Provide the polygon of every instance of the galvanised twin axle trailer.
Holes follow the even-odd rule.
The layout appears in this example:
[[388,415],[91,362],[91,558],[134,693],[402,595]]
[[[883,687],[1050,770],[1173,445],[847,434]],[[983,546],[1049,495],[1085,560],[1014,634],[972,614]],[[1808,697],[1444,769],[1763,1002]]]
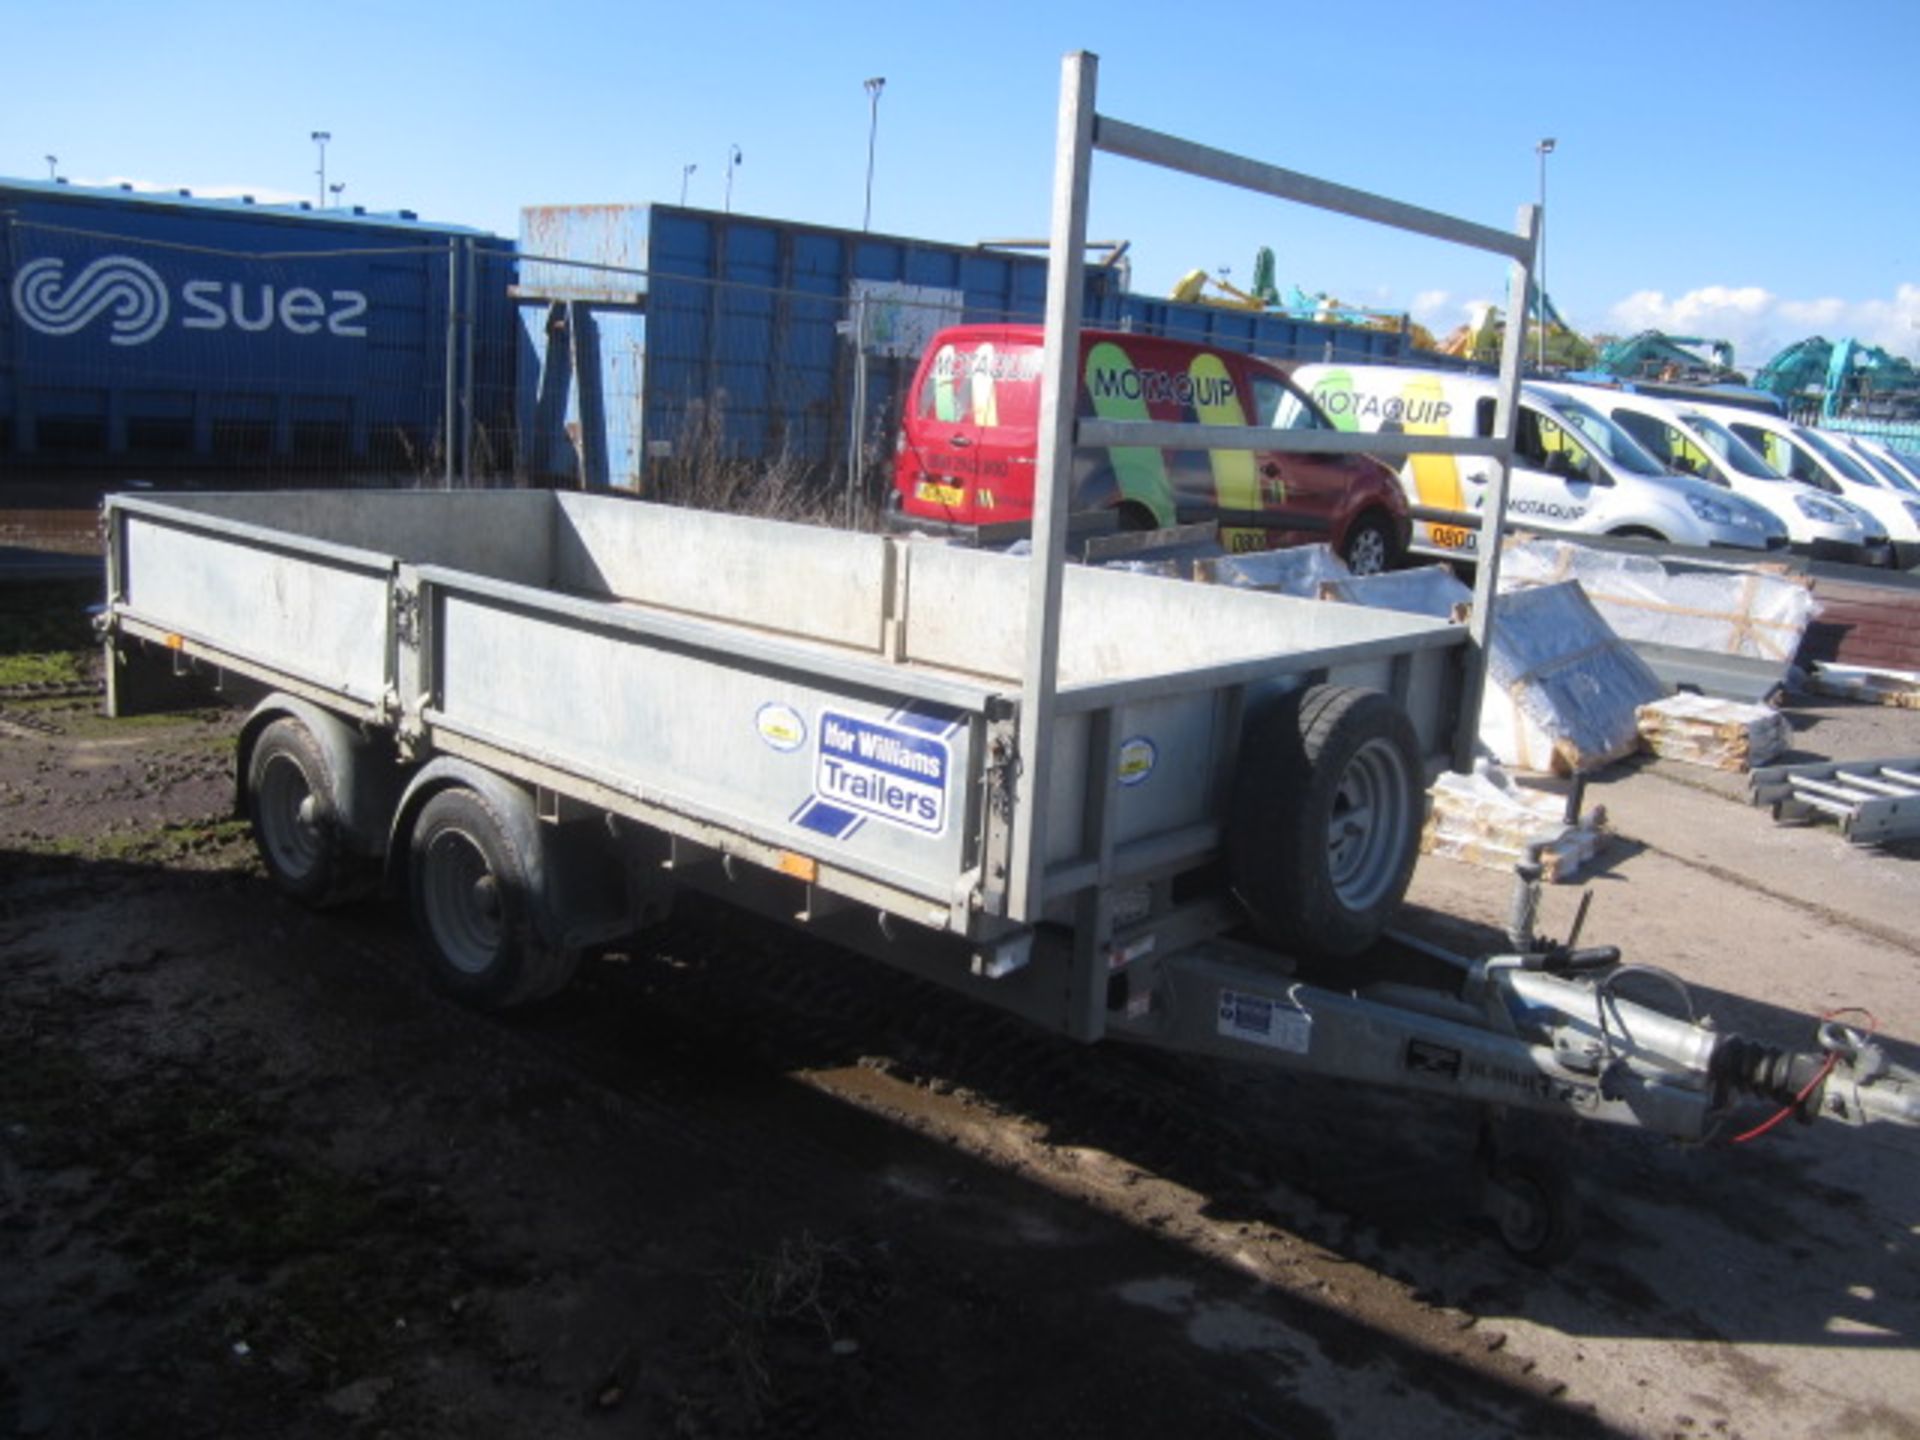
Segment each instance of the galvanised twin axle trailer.
[[[239,738],[238,791],[269,874],[293,897],[324,905],[379,879],[408,898],[428,970],[452,994],[488,1008],[535,1000],[564,986],[581,954],[645,927],[685,887],[721,895],[1081,1040],[1121,1039],[1453,1097],[1502,1115],[1546,1112],[1697,1138],[1745,1096],[1846,1121],[1920,1123],[1920,1083],[1854,1030],[1828,1023],[1807,1052],[1779,1052],[1628,999],[1614,985],[1619,954],[1537,941],[1523,876],[1509,954],[1439,960],[1436,984],[1388,978],[1386,931],[1414,866],[1426,779],[1468,754],[1503,506],[1490,499],[1474,625],[1065,564],[1065,489],[1074,444],[1253,447],[1244,428],[1075,420],[1071,403],[1089,161],[1100,148],[1507,255],[1523,303],[1536,218],[1526,209],[1517,233],[1486,229],[1098,117],[1092,56],[1067,57],[1052,242],[1040,461],[1031,557],[670,508],[608,496],[538,492],[338,492],[119,498],[109,500],[108,702],[116,715],[197,702],[209,684],[255,704]],[[1518,1146],[1490,1151],[1488,1198],[1510,1245],[1547,1259],[1572,1235],[1565,1177]],[[1268,434],[1261,445],[1459,448],[1508,456],[1523,326],[1509,326],[1502,409],[1493,440]]]

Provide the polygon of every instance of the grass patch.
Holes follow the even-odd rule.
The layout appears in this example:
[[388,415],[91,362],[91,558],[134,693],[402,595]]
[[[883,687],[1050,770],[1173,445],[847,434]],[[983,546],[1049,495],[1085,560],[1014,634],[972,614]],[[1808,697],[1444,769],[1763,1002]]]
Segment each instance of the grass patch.
[[95,645],[88,609],[101,599],[97,583],[87,581],[0,587],[0,686],[70,684],[85,681]]
[[57,857],[112,862],[154,864],[180,863],[249,845],[250,824],[242,818],[209,817],[186,821],[164,823],[144,829],[24,839],[17,843],[23,852]]

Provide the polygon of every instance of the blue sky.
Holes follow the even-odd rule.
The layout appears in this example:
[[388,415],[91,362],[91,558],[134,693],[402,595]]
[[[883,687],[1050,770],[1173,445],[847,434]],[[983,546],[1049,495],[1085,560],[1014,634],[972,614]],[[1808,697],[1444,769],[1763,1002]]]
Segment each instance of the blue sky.
[[[956,242],[1045,233],[1061,55],[1083,47],[1101,56],[1099,105],[1105,114],[1502,227],[1538,192],[1537,139],[1557,139],[1548,167],[1547,285],[1565,314],[1586,332],[1647,329],[1732,338],[1749,365],[1805,334],[1856,335],[1911,356],[1920,348],[1920,254],[1909,120],[1920,11],[1914,0],[1569,4],[1440,3],[1143,5],[1136,3],[704,3],[439,4],[0,0],[8,63],[0,97],[0,175],[45,178],[49,152],[69,178],[305,196],[315,193],[313,129],[329,130],[328,180],[344,182],[343,201],[514,234],[522,204],[676,201],[688,163],[688,204],[721,209],[730,145],[741,147],[732,200],[738,211],[858,228],[870,121],[864,78],[881,75],[873,229]],[[1092,234],[1132,241],[1135,289],[1160,293],[1195,266],[1249,279],[1257,246],[1275,249],[1280,281],[1452,328],[1472,301],[1504,299],[1507,281],[1492,258],[1102,158],[1095,172]]]

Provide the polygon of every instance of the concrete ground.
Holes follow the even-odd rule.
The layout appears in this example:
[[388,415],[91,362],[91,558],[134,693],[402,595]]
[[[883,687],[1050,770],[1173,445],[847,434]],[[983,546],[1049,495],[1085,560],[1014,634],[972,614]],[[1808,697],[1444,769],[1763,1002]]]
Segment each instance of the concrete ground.
[[[1920,1133],[1882,1126],[1858,1131],[1823,1122],[1807,1129],[1791,1123],[1749,1144],[1692,1150],[1608,1134],[1579,1150],[1593,1221],[1581,1254],[1539,1285],[1493,1301],[1511,1343],[1622,1432],[1647,1435],[1920,1435]],[[1563,936],[1582,887],[1595,894],[1584,940],[1621,945],[1629,962],[1657,965],[1677,975],[1721,1026],[1784,1044],[1807,1045],[1817,1014],[1848,1005],[1871,1011],[1893,1059],[1920,1066],[1920,842],[1869,851],[1846,844],[1830,824],[1788,829],[1747,802],[1747,779],[1663,759],[1620,763],[1590,782],[1585,802],[1606,806],[1614,837],[1591,878],[1548,892],[1540,928]],[[1806,700],[1790,707],[1797,749],[1786,760],[1920,757],[1920,711]],[[1510,892],[1508,877],[1429,857],[1421,863],[1410,900],[1451,924],[1502,925]],[[1411,1263],[1417,1282],[1450,1299],[1476,1297],[1482,1319],[1491,1318],[1483,1255]]]

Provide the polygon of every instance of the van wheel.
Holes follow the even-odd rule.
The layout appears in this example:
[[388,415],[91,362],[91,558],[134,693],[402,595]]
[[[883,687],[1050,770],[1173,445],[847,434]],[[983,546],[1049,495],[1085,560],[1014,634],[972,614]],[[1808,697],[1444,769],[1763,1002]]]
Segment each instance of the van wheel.
[[1381,574],[1392,568],[1398,558],[1393,529],[1385,517],[1373,512],[1361,515],[1350,529],[1341,558],[1354,575],[1363,576]]
[[486,1010],[504,1009],[552,993],[565,983],[570,969],[564,957],[543,941],[533,921],[527,862],[510,829],[478,792],[462,787],[442,790],[426,802],[411,833],[408,876],[411,907],[424,961],[435,984],[456,998]]
[[1127,501],[1117,507],[1119,528],[1123,532],[1146,532],[1160,528],[1157,519],[1150,508],[1136,501]]
[[1415,863],[1422,815],[1419,750],[1412,727],[1403,710],[1382,691],[1317,685],[1289,695],[1249,721],[1245,730],[1226,850],[1233,887],[1257,927],[1268,939],[1299,956],[1338,959],[1354,956],[1375,943],[1404,896]]
[[1608,532],[1612,537],[1619,538],[1645,540],[1657,543],[1667,543],[1669,538],[1650,528],[1638,526],[1627,526]]
[[256,848],[276,888],[307,905],[320,906],[335,898],[351,866],[341,835],[333,778],[319,742],[301,721],[287,716],[270,722],[254,743],[247,764],[247,808]]

